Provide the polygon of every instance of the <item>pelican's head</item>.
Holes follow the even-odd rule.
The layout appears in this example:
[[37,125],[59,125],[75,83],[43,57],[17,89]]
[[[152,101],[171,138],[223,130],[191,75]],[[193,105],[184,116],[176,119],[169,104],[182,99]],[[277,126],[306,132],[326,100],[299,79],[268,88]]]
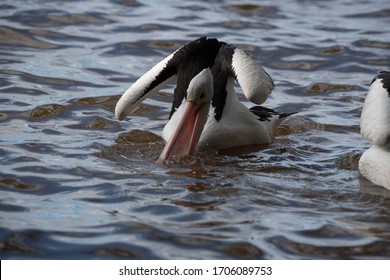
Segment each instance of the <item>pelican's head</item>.
[[172,130],[171,134],[163,151],[160,156],[158,161],[163,162],[172,156],[178,156],[189,155],[194,153],[199,139],[207,119],[211,101],[214,93],[213,88],[213,76],[209,68],[205,68],[192,79],[188,86],[186,99],[172,117],[175,127],[167,128]]
[[374,144],[383,148],[390,149],[390,72],[386,71],[382,71],[373,79],[363,106],[360,123],[361,131],[363,137],[373,142]]

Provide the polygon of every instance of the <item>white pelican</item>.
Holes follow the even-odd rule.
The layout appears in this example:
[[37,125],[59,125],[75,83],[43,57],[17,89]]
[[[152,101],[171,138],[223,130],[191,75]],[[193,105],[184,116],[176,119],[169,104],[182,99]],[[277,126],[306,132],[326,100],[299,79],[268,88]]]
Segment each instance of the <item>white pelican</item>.
[[361,133],[363,137],[371,141],[373,145],[368,150],[364,152],[359,161],[359,171],[363,176],[375,184],[390,190],[390,72],[386,71],[382,71],[373,79],[363,106],[360,123]]
[[121,120],[136,109],[139,104],[150,95],[156,92],[168,83],[177,79],[177,85],[174,92],[174,98],[168,122],[164,128],[162,136],[167,142],[158,162],[163,162],[172,156],[188,155],[200,151],[211,149],[222,149],[250,145],[271,143],[274,129],[287,114],[279,114],[272,110],[260,106],[256,106],[250,109],[240,103],[233,87],[235,80],[239,83],[247,99],[256,104],[262,104],[274,88],[273,79],[246,53],[240,49],[214,39],[202,37],[183,46],[160,62],[140,78],[122,95],[115,108],[116,117]]

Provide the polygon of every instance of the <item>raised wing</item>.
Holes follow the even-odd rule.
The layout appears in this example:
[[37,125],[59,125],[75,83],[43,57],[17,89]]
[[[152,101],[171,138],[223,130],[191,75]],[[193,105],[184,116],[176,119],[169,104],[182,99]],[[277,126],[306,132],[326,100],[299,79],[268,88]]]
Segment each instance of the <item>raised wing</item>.
[[116,116],[119,120],[123,120],[127,115],[133,112],[141,102],[149,96],[162,88],[167,84],[177,79],[177,86],[174,95],[174,101],[172,106],[171,115],[181,103],[183,99],[186,95],[186,91],[191,80],[195,76],[203,69],[212,66],[220,44],[216,39],[209,39],[204,36],[183,46],[167,57],[156,65],[141,77],[124,93],[116,105],[115,112]]
[[275,87],[272,79],[265,70],[252,59],[247,53],[240,49],[227,44],[222,43],[213,65],[212,70],[214,78],[214,95],[212,103],[215,110],[215,117],[218,121],[221,117],[227,94],[226,88],[229,76],[235,79],[239,84],[242,89],[244,94],[248,100],[256,104],[260,104],[264,102]]
[[252,102],[256,104],[262,104],[268,97],[274,88],[274,83],[272,79],[268,73],[258,64],[244,51],[235,47],[232,59],[232,68],[234,75],[236,79],[243,91],[247,99]]

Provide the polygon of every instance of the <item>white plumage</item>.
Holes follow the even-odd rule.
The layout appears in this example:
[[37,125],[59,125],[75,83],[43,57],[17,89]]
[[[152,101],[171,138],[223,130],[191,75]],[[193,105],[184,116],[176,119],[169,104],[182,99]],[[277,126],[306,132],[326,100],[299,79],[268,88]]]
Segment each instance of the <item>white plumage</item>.
[[390,190],[390,72],[383,71],[375,77],[371,85],[363,106],[360,123],[362,136],[372,142],[373,146],[363,153],[359,161],[359,170],[362,175],[373,183],[384,187]]
[[[156,65],[143,76],[136,81],[122,96],[116,106],[115,112],[118,119],[122,120],[130,113],[147,97],[171,81],[177,79],[177,84],[174,94],[174,99],[169,120],[164,129],[162,136],[168,142],[158,161],[163,162],[171,156],[180,156],[210,149],[223,149],[248,145],[271,143],[273,136],[273,130],[287,114],[279,114],[272,110],[259,106],[249,109],[239,102],[233,86],[236,80],[238,82],[248,100],[256,104],[262,104],[268,97],[274,87],[272,79],[247,53],[240,49],[214,39],[202,37],[183,46]],[[208,101],[196,101],[207,91]]]

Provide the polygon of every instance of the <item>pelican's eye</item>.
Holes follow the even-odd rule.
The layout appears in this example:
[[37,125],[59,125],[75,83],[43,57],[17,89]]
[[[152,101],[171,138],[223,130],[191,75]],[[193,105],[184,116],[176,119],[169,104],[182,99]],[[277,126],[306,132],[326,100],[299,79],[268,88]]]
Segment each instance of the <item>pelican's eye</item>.
[[200,101],[201,100],[205,98],[205,94],[203,91],[199,97]]

